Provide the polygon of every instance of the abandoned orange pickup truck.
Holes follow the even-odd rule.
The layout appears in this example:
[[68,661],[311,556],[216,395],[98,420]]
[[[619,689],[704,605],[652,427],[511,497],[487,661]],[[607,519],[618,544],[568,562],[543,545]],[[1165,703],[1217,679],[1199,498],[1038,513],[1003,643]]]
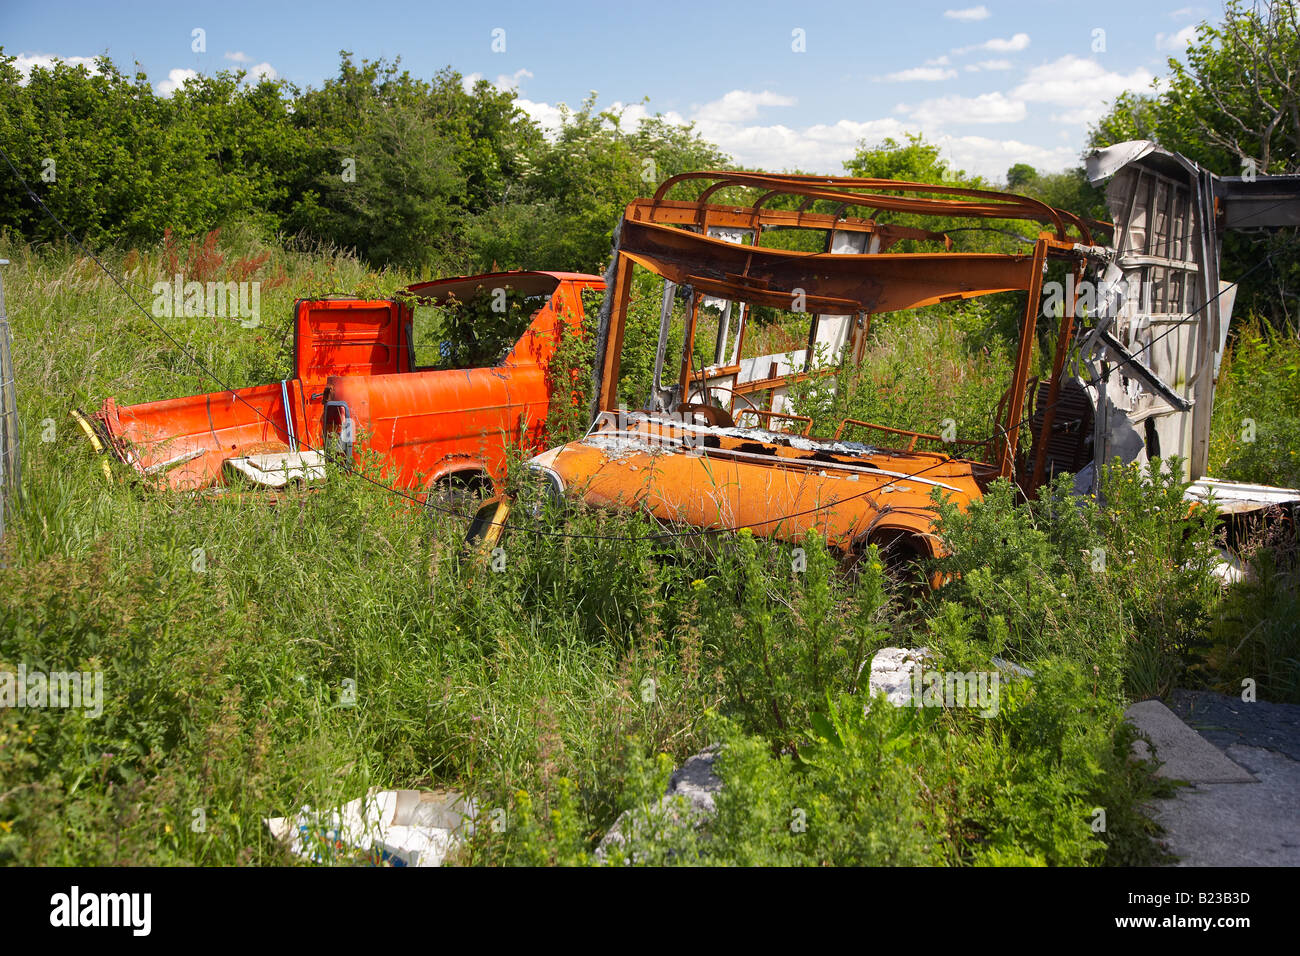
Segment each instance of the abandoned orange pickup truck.
[[78,416],[99,444],[151,482],[177,490],[220,492],[236,482],[274,488],[324,479],[324,449],[330,445],[350,461],[367,447],[396,469],[395,486],[424,498],[433,491],[487,490],[503,476],[508,439],[534,451],[543,446],[550,399],[548,369],[564,324],[577,332],[583,312],[582,290],[604,288],[601,277],[574,272],[502,272],[413,284],[392,300],[323,299],[298,301],[295,308],[293,369],[290,377],[273,384],[124,406],[109,398],[94,417]]

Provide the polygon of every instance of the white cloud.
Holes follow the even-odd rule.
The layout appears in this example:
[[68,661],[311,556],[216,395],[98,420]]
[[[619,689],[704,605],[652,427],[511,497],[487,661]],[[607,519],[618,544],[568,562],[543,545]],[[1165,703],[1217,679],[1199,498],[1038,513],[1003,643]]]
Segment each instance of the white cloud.
[[252,58],[247,54],[241,51],[237,51],[233,52],[227,52],[224,54],[224,58],[238,63],[245,63],[250,62]]
[[1095,60],[1067,55],[1054,61],[1034,67],[1026,75],[1023,82],[1011,91],[1012,98],[1032,103],[1041,103],[1064,108],[1065,112],[1054,115],[1052,119],[1058,122],[1081,125],[1094,121],[1102,116],[1108,103],[1124,91],[1149,89],[1154,76],[1141,66],[1126,74],[1108,71]]
[[990,13],[985,5],[979,5],[974,7],[954,10],[946,10],[943,17],[966,22],[981,21],[989,17]]
[[1050,118],[1054,122],[1068,126],[1081,127],[1087,126],[1097,121],[1105,112],[1105,106],[1096,106],[1094,107],[1082,107],[1052,114]]
[[935,82],[953,78],[958,75],[955,69],[935,66],[933,67],[918,67],[891,73],[876,79],[891,83],[904,82]]
[[[843,163],[853,157],[860,143],[876,144],[889,137],[902,142],[907,133],[923,132],[928,141],[938,144],[954,166],[989,179],[1001,179],[1010,165],[1025,161],[1044,171],[1056,172],[1078,162],[1080,144],[1070,145],[1076,137],[1072,134],[1055,146],[1032,145],[1019,140],[947,133],[944,126],[960,128],[963,124],[1017,122],[1026,119],[1026,100],[998,92],[971,97],[953,96],[926,100],[914,106],[899,106],[893,115],[868,120],[848,119],[805,126],[765,121],[764,108],[796,106],[795,98],[770,91],[733,90],[718,99],[694,107],[686,115],[668,111],[663,118],[672,123],[695,122],[699,134],[741,165],[777,171],[797,169],[834,175],[843,173]],[[515,104],[552,135],[561,127],[562,106],[516,96]],[[642,103],[623,104],[616,102],[606,108],[621,114],[623,129],[632,129],[652,112]]]
[[262,62],[248,68],[249,79],[254,82],[260,82],[263,80],[275,81],[279,76],[278,71],[268,62]]
[[942,55],[937,58],[926,60],[924,64],[926,66],[946,66],[950,64],[950,58],[946,55]]
[[543,102],[536,102],[524,98],[516,97],[513,104],[523,111],[539,124],[545,134],[549,136],[553,135],[560,129],[562,111],[559,106]]
[[976,136],[950,136],[940,135],[932,138],[955,168],[993,180],[1003,180],[1009,166],[1019,162],[1028,163],[1044,173],[1058,172],[1078,163],[1079,150],[1068,146],[1050,147],[1037,146],[1013,139],[1000,140]]
[[168,79],[158,82],[155,88],[159,95],[170,96],[188,81],[197,78],[198,73],[191,69],[176,68],[169,71]]
[[896,112],[907,115],[924,129],[955,123],[960,124],[1012,123],[1024,120],[1027,114],[1025,103],[1022,99],[1009,98],[1000,92],[992,92],[973,97],[953,96],[929,99],[913,106],[901,104],[896,108]]
[[1173,34],[1157,33],[1155,37],[1155,44],[1157,49],[1181,53],[1185,51],[1188,45],[1196,39],[1196,26],[1190,24]]
[[706,103],[695,111],[694,116],[698,121],[725,124],[756,118],[760,108],[775,106],[795,106],[797,101],[794,97],[779,94],[766,90],[759,92],[743,90],[732,90],[719,99]]
[[31,70],[36,69],[51,69],[56,61],[61,62],[74,67],[83,66],[92,74],[97,74],[99,71],[94,58],[77,56],[63,57],[53,54],[34,53],[30,54],[17,54],[14,65],[22,77],[21,83],[25,84],[30,78]]
[[978,48],[996,52],[1015,52],[1025,50],[1030,44],[1030,36],[1025,33],[1018,33],[1007,39],[995,38],[985,42]]
[[[613,112],[620,115],[620,124],[622,129],[627,130],[633,129],[643,121],[650,118],[654,115],[644,102],[625,104],[620,101],[615,101],[608,109]],[[672,110],[662,113],[662,119],[671,124],[684,124],[691,122],[679,113]]]
[[1013,65],[1011,61],[1006,59],[992,59],[977,62],[966,67],[967,70],[972,72],[983,71],[1004,71],[1012,69]]
[[852,157],[860,141],[878,142],[887,137],[901,139],[907,128],[897,119],[888,117],[864,122],[843,119],[833,124],[819,124],[797,129],[782,125],[719,125],[703,122],[699,124],[700,132],[743,165],[755,166],[774,171],[804,170],[831,173],[840,170],[844,161]]
[[[892,117],[861,122],[849,120],[800,128],[783,126],[735,126],[724,130],[712,128],[700,131],[743,165],[778,171],[798,169],[829,174],[843,174],[843,163],[852,158],[861,142],[876,144],[888,137],[901,142],[908,132],[917,132],[917,125]],[[1012,139],[999,139],[977,136],[957,136],[926,130],[927,140],[938,145],[952,166],[991,180],[1001,180],[1010,166],[1017,162],[1026,162],[1045,172],[1056,172],[1078,163],[1079,148],[1070,146],[1042,147]]]
[[1168,15],[1172,18],[1179,19],[1197,17],[1201,17],[1205,12],[1204,8],[1199,7],[1189,6],[1173,11]]
[[526,68],[521,68],[509,75],[499,74],[494,85],[498,90],[519,90],[522,80],[534,78],[534,74]]
[[977,50],[999,53],[1018,52],[1028,48],[1031,42],[1030,36],[1026,33],[1017,33],[1008,38],[993,38],[982,43],[955,48],[952,53],[961,54]]
[[[491,85],[496,89],[503,92],[518,92],[523,80],[533,78],[534,74],[526,68],[521,68],[512,74],[499,74]],[[485,79],[484,74],[475,72],[462,77],[462,87],[466,93],[470,93],[478,81]]]

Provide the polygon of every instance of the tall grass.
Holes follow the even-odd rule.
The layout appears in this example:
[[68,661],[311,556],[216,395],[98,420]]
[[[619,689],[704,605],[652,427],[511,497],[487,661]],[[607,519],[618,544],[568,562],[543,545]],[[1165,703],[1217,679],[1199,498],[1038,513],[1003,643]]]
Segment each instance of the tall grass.
[[[215,389],[94,266],[67,249],[35,249],[5,239],[7,297],[13,325],[24,444],[24,495],[6,538],[0,580],[0,669],[103,671],[106,700],[101,718],[73,710],[0,708],[0,860],[11,863],[291,863],[266,834],[263,818],[349,801],[371,787],[455,786],[509,812],[510,826],[469,846],[464,862],[583,862],[616,815],[662,789],[665,769],[717,739],[728,740],[730,787],[764,799],[729,803],[708,862],[1110,862],[1149,858],[1149,831],[1133,809],[1150,791],[1147,768],[1128,763],[1119,715],[1128,673],[1121,658],[1097,690],[1087,641],[1050,631],[1023,645],[1022,661],[1057,676],[1024,686],[1036,703],[1009,738],[953,715],[909,730],[911,744],[868,775],[877,744],[850,747],[825,778],[801,778],[789,755],[815,740],[824,714],[860,702],[866,663],[881,644],[933,644],[964,664],[985,662],[993,647],[970,623],[992,599],[986,591],[951,592],[947,607],[902,607],[871,559],[847,578],[813,538],[797,571],[792,550],[743,535],[713,542],[646,539],[660,529],[642,515],[519,509],[520,521],[505,542],[505,569],[457,559],[463,522],[438,519],[375,486],[333,469],[320,491],[217,499],[145,491],[118,471],[109,483],[66,414],[72,406],[94,407],[110,393],[127,403]],[[327,292],[387,293],[416,277],[372,272],[330,249],[284,249],[236,228],[195,250],[219,276],[243,268],[270,279],[256,330],[226,320],[158,319],[231,386],[275,380],[289,369],[289,312],[294,298]],[[896,381],[906,389],[890,408],[971,416],[1001,358],[941,324],[878,340],[868,368],[893,371],[860,387]],[[786,852],[784,793],[863,801],[877,784],[906,797],[906,818],[925,817],[925,852],[905,839],[894,853],[848,835],[859,823],[883,839],[902,816],[827,812],[837,837]],[[107,262],[149,285],[192,250],[183,246],[109,252]],[[1169,620],[1119,614],[1112,640],[1177,654],[1157,639]],[[1014,570],[1059,620],[1076,613],[1052,581],[1022,561]],[[1061,747],[1074,731],[1030,733],[1046,712],[1083,714],[1086,748]],[[1153,540],[1144,574],[1174,582],[1175,544]],[[1080,814],[1101,800],[1126,824],[1101,835],[1079,825]],[[928,391],[903,372],[920,360],[956,391]],[[1051,535],[1035,554],[1063,563],[1076,539]],[[964,815],[924,794],[970,795],[983,809]],[[1033,813],[1004,804],[1007,792],[1023,793]],[[1005,523],[1018,506],[996,502]]]

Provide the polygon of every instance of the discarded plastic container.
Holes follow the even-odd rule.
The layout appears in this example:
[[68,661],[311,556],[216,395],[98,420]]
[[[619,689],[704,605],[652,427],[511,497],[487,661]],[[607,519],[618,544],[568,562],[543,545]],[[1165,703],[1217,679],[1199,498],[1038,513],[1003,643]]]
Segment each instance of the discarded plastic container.
[[472,834],[476,805],[456,791],[370,790],[366,796],[351,801],[335,811],[314,811],[305,805],[295,817],[268,818],[265,822],[272,836],[287,846],[293,854],[320,864],[344,863],[366,858],[373,865],[412,866],[439,866],[453,849]]

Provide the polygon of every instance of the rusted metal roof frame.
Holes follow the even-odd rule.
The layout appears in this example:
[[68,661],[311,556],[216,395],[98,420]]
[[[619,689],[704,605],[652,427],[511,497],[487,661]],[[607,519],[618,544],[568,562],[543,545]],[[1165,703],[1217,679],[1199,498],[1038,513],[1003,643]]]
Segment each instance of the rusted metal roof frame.
[[[767,200],[777,195],[803,196],[806,201],[819,199],[861,207],[883,209],[926,216],[1019,219],[1038,221],[1052,226],[1057,240],[1068,240],[1067,225],[1077,230],[1076,242],[1092,245],[1091,231],[1080,217],[1032,198],[1012,193],[936,184],[878,179],[721,171],[699,171],[679,174],[664,181],[649,201],[652,206],[664,205],[669,189],[682,182],[700,179],[715,180],[691,206],[704,207],[718,190],[731,186],[741,186],[765,190],[764,195],[749,207],[754,213],[760,212]],[[960,198],[944,199],[890,195],[897,192],[952,196]]]
[[[1044,267],[1049,258],[1071,261],[1080,273],[1093,236],[1079,218],[1030,198],[1007,193],[901,181],[737,173],[683,173],[664,182],[652,198],[630,202],[618,230],[598,342],[597,387],[593,411],[614,410],[632,268],[637,264],[673,283],[706,294],[752,304],[788,308],[793,290],[800,289],[810,312],[893,312],[1005,291],[1028,292],[1010,394],[1019,398],[1007,402],[995,443],[999,474],[1013,475],[1024,394],[1027,389]],[[842,216],[848,207],[867,207],[941,218],[1024,219],[1048,224],[1054,230],[1041,232],[1031,254],[953,253],[944,233]],[[765,229],[786,227],[877,233],[884,248],[903,238],[944,243],[944,252],[844,254],[796,252],[727,242],[707,235],[710,228],[753,230],[755,243]],[[1059,377],[1074,329],[1075,304],[1072,300],[1062,312],[1053,377]],[[707,202],[728,185],[764,190],[750,206]],[[674,184],[693,179],[714,179],[695,202],[664,198]],[[777,195],[804,196],[801,209],[772,209],[763,205]],[[838,204],[834,214],[809,212],[807,206],[818,199]],[[901,192],[939,193],[960,198],[936,199],[891,194]],[[1041,463],[1035,462],[1035,479],[1041,474]]]

